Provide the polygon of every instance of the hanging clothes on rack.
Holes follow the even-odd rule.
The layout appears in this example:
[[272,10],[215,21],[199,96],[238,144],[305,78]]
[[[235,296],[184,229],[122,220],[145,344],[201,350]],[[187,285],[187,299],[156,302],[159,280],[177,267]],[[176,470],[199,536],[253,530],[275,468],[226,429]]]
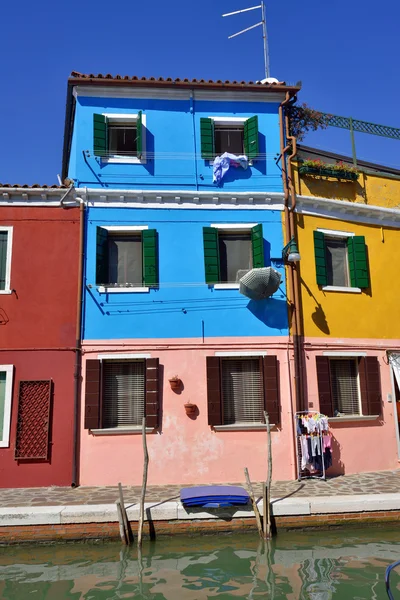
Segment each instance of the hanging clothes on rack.
[[329,428],[328,417],[316,411],[306,411],[295,413],[295,420],[297,443],[298,471],[298,479],[309,477],[326,479],[326,469],[332,465],[331,439]]

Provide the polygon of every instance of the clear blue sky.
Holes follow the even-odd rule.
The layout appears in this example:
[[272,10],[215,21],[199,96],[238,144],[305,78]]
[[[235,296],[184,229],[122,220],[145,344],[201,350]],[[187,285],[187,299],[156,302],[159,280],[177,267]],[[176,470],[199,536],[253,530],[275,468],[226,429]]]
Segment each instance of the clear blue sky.
[[[25,0],[15,1],[5,0],[2,6],[2,46],[0,62],[1,82],[0,102],[1,140],[0,183],[56,183],[60,171],[67,77],[71,71],[152,76],[252,80],[263,78],[263,62],[261,28],[229,41],[226,36],[259,21],[258,11],[223,19],[220,14],[257,4],[255,0],[150,1],[120,0],[116,2],[85,0]],[[302,81],[303,87],[298,99],[322,111],[400,127],[399,30],[400,6],[396,0],[351,0],[339,3],[311,0],[307,2],[266,0],[272,76],[290,83]],[[358,134],[355,138],[359,157],[399,167],[400,142]],[[349,133],[331,128],[326,132],[313,133],[305,142],[344,153],[350,152]]]

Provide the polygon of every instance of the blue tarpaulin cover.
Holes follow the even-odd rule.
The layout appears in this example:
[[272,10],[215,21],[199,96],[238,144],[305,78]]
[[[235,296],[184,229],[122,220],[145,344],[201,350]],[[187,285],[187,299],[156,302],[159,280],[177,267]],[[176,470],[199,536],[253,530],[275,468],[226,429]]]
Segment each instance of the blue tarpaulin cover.
[[225,507],[239,505],[244,505],[248,503],[249,497],[248,493],[242,488],[238,486],[200,486],[196,487],[186,488],[181,489],[180,495],[181,501],[185,506],[196,506],[211,507],[215,508],[220,507]]

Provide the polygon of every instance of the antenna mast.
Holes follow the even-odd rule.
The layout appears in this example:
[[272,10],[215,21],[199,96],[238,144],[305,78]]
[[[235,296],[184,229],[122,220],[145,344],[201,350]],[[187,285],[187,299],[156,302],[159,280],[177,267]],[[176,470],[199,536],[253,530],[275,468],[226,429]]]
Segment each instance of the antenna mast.
[[257,9],[261,9],[261,21],[255,24],[228,37],[229,40],[244,33],[259,26],[262,26],[263,36],[264,59],[265,71],[265,77],[269,79],[270,75],[269,55],[268,42],[266,20],[266,14],[264,1],[260,3],[262,4],[255,6],[228,13],[222,15],[222,17],[226,17],[246,12]]

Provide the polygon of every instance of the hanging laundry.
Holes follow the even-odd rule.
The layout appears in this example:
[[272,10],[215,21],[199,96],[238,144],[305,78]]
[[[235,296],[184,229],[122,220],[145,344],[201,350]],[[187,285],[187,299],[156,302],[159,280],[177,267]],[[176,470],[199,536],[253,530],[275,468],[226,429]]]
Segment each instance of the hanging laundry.
[[214,160],[213,165],[213,182],[219,184],[228,170],[232,166],[237,167],[241,167],[246,170],[248,166],[248,160],[247,156],[243,155],[235,155],[230,153],[225,152],[221,156],[217,156]]

